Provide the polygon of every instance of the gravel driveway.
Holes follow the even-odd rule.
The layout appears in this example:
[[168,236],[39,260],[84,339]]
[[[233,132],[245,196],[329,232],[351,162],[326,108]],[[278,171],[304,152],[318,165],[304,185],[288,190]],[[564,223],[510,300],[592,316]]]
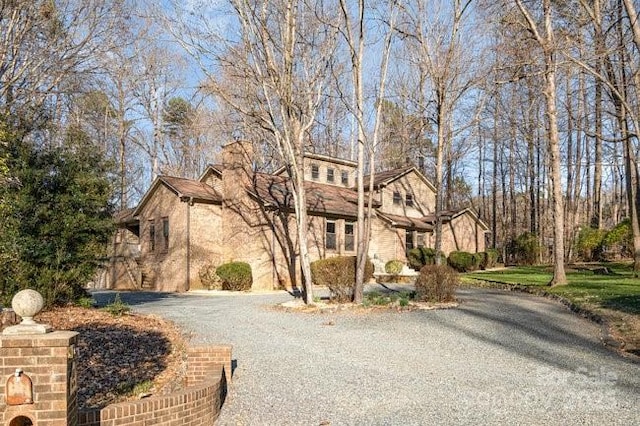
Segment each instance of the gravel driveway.
[[[233,344],[233,357],[237,362],[232,384],[218,423],[222,425],[356,425],[497,424],[527,425],[576,424],[585,425],[640,424],[640,364],[625,359],[602,346],[599,326],[573,314],[560,304],[530,295],[483,289],[464,289],[459,292],[460,305],[457,309],[407,312],[384,311],[311,314],[274,310],[272,305],[292,299],[288,294],[176,295],[145,293],[121,294],[122,298],[139,312],[159,314],[194,332],[198,342]],[[109,297],[109,293],[98,293],[96,299]]]

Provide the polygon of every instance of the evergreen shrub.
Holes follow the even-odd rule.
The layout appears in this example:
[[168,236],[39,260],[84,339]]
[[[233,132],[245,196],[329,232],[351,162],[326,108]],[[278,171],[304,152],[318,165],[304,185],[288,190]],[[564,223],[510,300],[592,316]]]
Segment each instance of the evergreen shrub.
[[403,262],[402,262],[398,260],[389,260],[385,265],[385,269],[386,273],[395,275],[400,274],[404,266]]
[[454,251],[449,254],[449,256],[447,260],[449,265],[454,269],[459,272],[466,272],[476,270],[478,265],[479,259],[480,258],[470,253],[462,251]]
[[486,254],[484,261],[480,266],[482,269],[486,269],[495,267],[497,265],[500,254],[498,250],[494,249],[489,249],[485,252]]
[[[408,263],[411,268],[418,271],[425,265],[432,265],[436,263],[436,253],[435,249],[426,247],[421,247],[409,250],[407,254]],[[440,252],[442,263],[446,263],[446,257],[444,253]]]
[[515,263],[521,265],[533,265],[538,263],[541,251],[540,246],[540,241],[538,236],[529,232],[525,232],[509,242],[507,249],[508,254],[510,255]]
[[253,282],[252,272],[249,264],[245,262],[231,262],[221,265],[216,269],[216,273],[222,282],[222,290],[241,291],[246,291],[250,290]]
[[612,229],[606,233],[602,240],[602,247],[601,252],[606,253],[611,257],[615,258],[618,257],[627,258],[633,256],[633,240],[631,227],[631,223],[629,219],[626,219],[619,223]]
[[604,239],[607,233],[603,230],[589,227],[585,227],[580,230],[576,243],[576,253],[582,261],[591,261],[599,259],[602,251]]

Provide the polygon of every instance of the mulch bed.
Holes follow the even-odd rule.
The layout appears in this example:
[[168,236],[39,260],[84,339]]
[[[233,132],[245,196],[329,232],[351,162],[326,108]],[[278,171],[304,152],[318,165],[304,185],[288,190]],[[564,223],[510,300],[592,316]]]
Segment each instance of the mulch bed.
[[[149,395],[174,391],[180,388],[185,369],[186,338],[174,324],[154,316],[127,314],[116,316],[98,309],[88,309],[77,307],[60,307],[39,314],[36,318],[38,322],[52,325],[55,330],[67,330],[79,332],[77,365],[79,387],[78,396],[79,409],[101,408],[112,403],[141,398]],[[143,388],[144,392],[136,393]]]

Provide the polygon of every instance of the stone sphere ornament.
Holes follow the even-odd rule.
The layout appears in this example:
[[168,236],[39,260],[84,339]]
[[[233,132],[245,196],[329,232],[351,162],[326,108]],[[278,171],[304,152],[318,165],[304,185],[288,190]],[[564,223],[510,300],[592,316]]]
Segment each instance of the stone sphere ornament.
[[44,306],[44,299],[40,293],[31,289],[27,289],[17,292],[12,301],[12,307],[15,313],[23,318],[21,324],[26,325],[32,325],[37,323],[33,319],[34,316],[41,311]]

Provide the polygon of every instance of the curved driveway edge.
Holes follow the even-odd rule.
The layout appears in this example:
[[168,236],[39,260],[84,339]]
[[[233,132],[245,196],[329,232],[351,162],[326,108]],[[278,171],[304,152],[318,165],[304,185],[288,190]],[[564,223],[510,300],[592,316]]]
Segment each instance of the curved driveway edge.
[[[357,311],[318,314],[294,313],[274,309],[272,305],[292,299],[288,294],[220,296],[198,295],[161,295],[153,293],[122,293],[121,298],[139,312],[159,314],[194,332],[198,343],[232,343],[237,366],[230,392],[218,422],[222,425],[338,425],[511,424],[515,425],[584,424],[640,424],[640,365],[617,355],[602,345],[598,326],[572,313],[560,303],[529,295],[488,289],[465,288],[459,291],[460,305],[457,309],[406,312],[384,311],[363,312]],[[98,300],[106,294],[96,293]]]

